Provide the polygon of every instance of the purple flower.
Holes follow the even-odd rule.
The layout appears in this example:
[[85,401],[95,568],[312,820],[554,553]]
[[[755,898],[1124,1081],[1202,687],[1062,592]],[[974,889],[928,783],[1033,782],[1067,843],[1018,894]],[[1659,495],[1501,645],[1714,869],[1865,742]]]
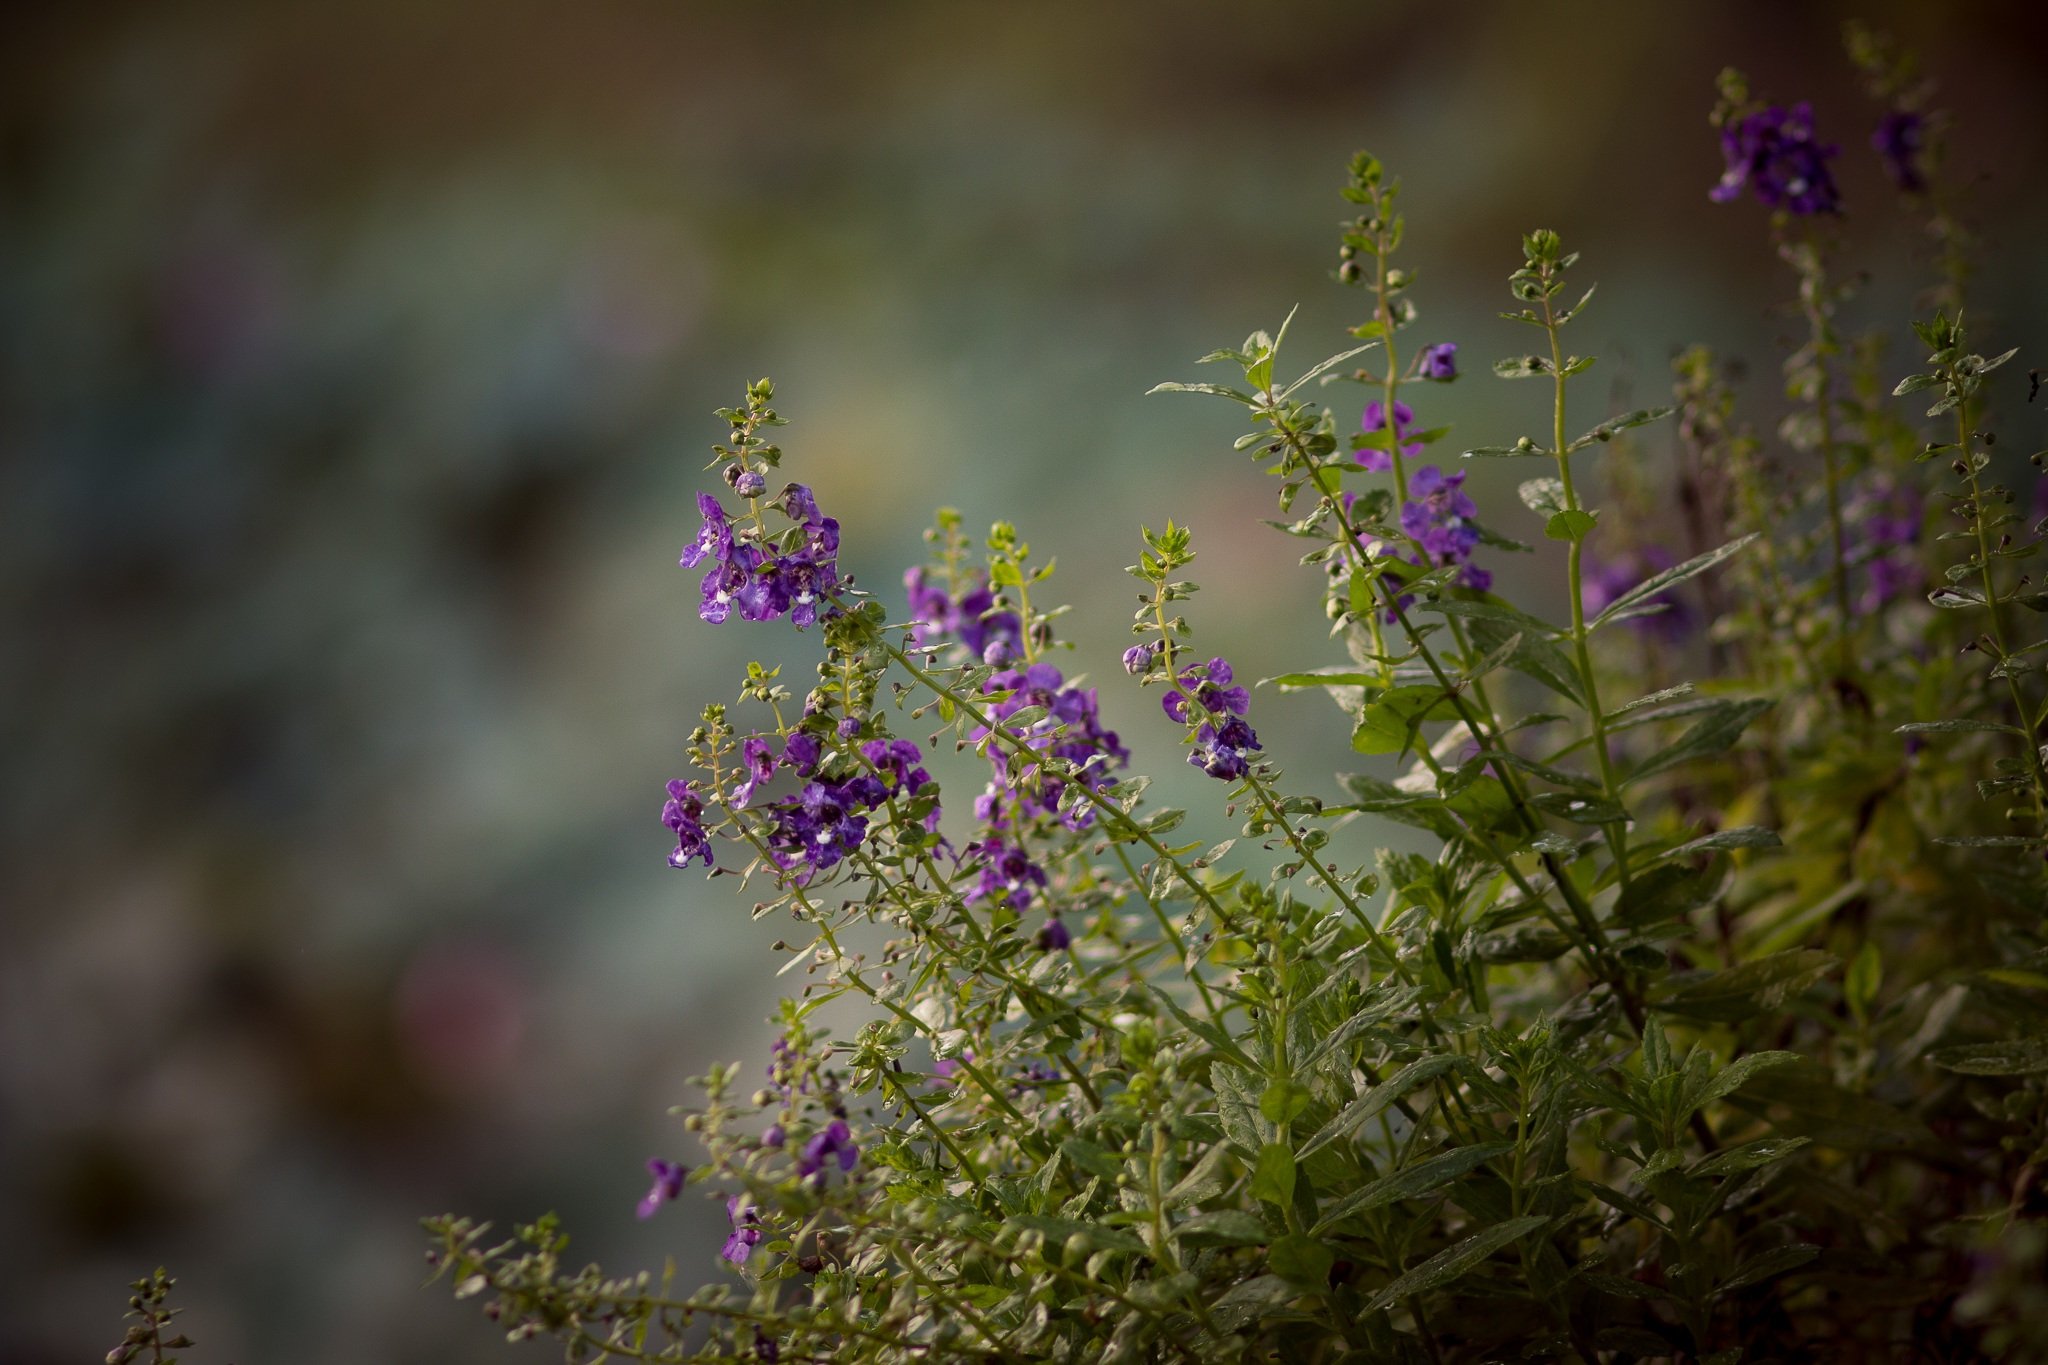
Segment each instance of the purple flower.
[[745,1264],[755,1246],[759,1244],[763,1236],[758,1217],[758,1208],[746,1202],[743,1196],[736,1195],[728,1198],[728,1216],[731,1230],[721,1251],[721,1257],[735,1265]]
[[1920,158],[1927,146],[1927,120],[1918,112],[1899,109],[1886,113],[1872,137],[1872,144],[1881,156],[1887,172],[1902,191],[1911,194],[1924,193],[1926,184]]
[[[1366,448],[1356,451],[1357,462],[1368,471],[1386,471],[1392,468],[1391,455],[1385,450]],[[1385,409],[1381,401],[1376,400],[1367,404],[1363,412],[1361,426],[1368,433],[1385,431],[1386,424]],[[1414,412],[1404,403],[1396,401],[1393,410],[1396,440],[1405,439],[1414,420]],[[1413,457],[1421,454],[1424,447],[1419,442],[1401,445],[1403,456]]]
[[949,1058],[936,1060],[933,1065],[933,1075],[936,1080],[951,1083],[955,1075],[960,1069],[963,1062],[970,1062],[974,1060],[974,1053],[970,1048],[962,1051],[958,1058]]
[[805,1178],[822,1178],[829,1158],[836,1157],[842,1171],[852,1171],[858,1157],[858,1149],[851,1137],[849,1126],[844,1120],[836,1119],[806,1143],[798,1158],[798,1173]]
[[779,1148],[783,1146],[786,1140],[786,1130],[781,1123],[771,1124],[764,1132],[761,1139],[761,1145],[765,1148]]
[[985,901],[1019,910],[1029,907],[1037,890],[1045,888],[1048,882],[1046,871],[1032,860],[1021,845],[1008,843],[999,834],[967,846],[966,853],[984,857],[977,887],[968,899]]
[[702,824],[703,806],[692,785],[680,779],[672,779],[667,785],[668,797],[663,813],[663,824],[677,835],[678,843],[669,858],[670,866],[679,869],[687,867],[694,858],[701,856],[706,867],[714,863],[708,835]]
[[1177,679],[1178,687],[1166,693],[1161,705],[1169,717],[1184,724],[1200,723],[1187,761],[1220,780],[1233,781],[1243,777],[1249,769],[1249,754],[1263,748],[1245,718],[1250,700],[1245,688],[1234,685],[1234,669],[1221,657],[1182,670]]
[[1404,502],[1400,518],[1401,529],[1415,542],[1425,560],[1416,561],[1424,567],[1460,565],[1459,583],[1482,592],[1491,586],[1491,573],[1470,563],[1470,557],[1480,542],[1474,503],[1462,488],[1466,470],[1445,476],[1435,464],[1417,468],[1407,484],[1411,500]]
[[637,1216],[643,1220],[653,1217],[664,1204],[680,1197],[688,1170],[686,1166],[657,1158],[648,1160],[647,1167],[654,1177],[653,1185],[637,1206]]
[[734,475],[731,481],[735,494],[750,499],[759,497],[765,490],[766,484],[765,477],[756,471],[743,469]]
[[1071,932],[1056,914],[1048,918],[1036,936],[1036,943],[1039,949],[1046,952],[1063,951],[1070,947],[1072,940]]
[[927,583],[924,568],[916,567],[906,571],[905,582],[911,616],[916,620],[911,632],[912,643],[921,647],[940,644],[950,635],[972,657],[998,668],[1021,652],[1021,621],[1015,612],[998,608],[994,595],[985,581],[978,581],[955,603],[944,590]]
[[1839,195],[1826,162],[1839,150],[1815,140],[1811,106],[1803,101],[1789,110],[1775,105],[1729,120],[1721,134],[1726,170],[1709,195],[1715,202],[1727,202],[1738,196],[1746,184],[1769,209],[1782,209],[1799,216],[1839,212]]
[[821,746],[815,737],[803,731],[797,731],[790,734],[785,744],[782,762],[802,776],[808,777],[814,773],[821,756]]
[[1144,644],[1134,645],[1125,651],[1122,657],[1122,664],[1127,674],[1134,677],[1144,675],[1161,649],[1157,641]]
[[734,791],[731,804],[735,808],[744,808],[751,799],[756,788],[767,783],[773,778],[777,764],[775,756],[771,753],[769,741],[765,736],[749,736],[742,744],[743,766],[746,774],[745,778]]
[[712,561],[700,587],[699,617],[714,624],[725,622],[736,607],[743,620],[768,622],[787,614],[800,629],[816,622],[841,584],[835,566],[840,533],[836,520],[820,516],[812,493],[802,485],[790,484],[777,502],[805,534],[796,548],[786,553],[751,526],[737,532],[716,499],[704,493],[697,498],[703,521],[698,538],[681,553],[681,566],[694,567],[708,558]]
[[1455,358],[1458,347],[1456,343],[1445,342],[1426,346],[1420,354],[1419,373],[1421,378],[1434,381],[1447,382],[1457,378]]

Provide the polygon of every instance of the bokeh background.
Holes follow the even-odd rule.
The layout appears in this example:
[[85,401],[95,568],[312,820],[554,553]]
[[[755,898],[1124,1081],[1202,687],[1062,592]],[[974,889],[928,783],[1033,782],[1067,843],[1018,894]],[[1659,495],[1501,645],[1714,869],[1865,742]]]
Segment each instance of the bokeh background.
[[[1724,62],[1779,98],[1811,97],[1842,156],[1852,262],[1873,278],[1851,317],[1904,319],[1925,254],[1866,146],[1874,115],[1841,56],[1837,5],[1678,3],[832,5],[249,3],[12,6],[0,28],[0,1363],[94,1360],[117,1340],[124,1282],[162,1262],[175,1269],[200,1360],[305,1364],[496,1361],[508,1350],[470,1308],[426,1291],[416,1217],[451,1209],[504,1220],[560,1209],[582,1255],[712,1274],[721,1217],[697,1200],[636,1223],[647,1155],[691,1156],[668,1107],[713,1060],[764,1056],[778,925],[749,922],[744,894],[667,869],[659,800],[698,706],[733,694],[749,656],[809,669],[816,638],[695,620],[695,577],[676,569],[719,406],[760,373],[778,378],[792,470],[847,527],[844,563],[893,602],[933,505],[1019,521],[1077,606],[1068,627],[1140,758],[1177,766],[1152,709],[1116,673],[1139,522],[1196,527],[1202,636],[1257,675],[1337,661],[1290,545],[1255,523],[1270,498],[1222,404],[1143,393],[1299,304],[1297,361],[1339,349],[1363,305],[1331,280],[1345,158],[1370,146],[1404,178],[1423,340],[1458,340],[1471,374],[1418,400],[1477,445],[1535,426],[1541,395],[1487,378],[1486,360],[1526,345],[1497,315],[1521,230],[1557,226],[1603,288],[1579,335],[1619,398],[1656,402],[1674,348],[1700,338],[1749,363],[1752,416],[1767,431],[1792,322],[1759,208],[1705,201],[1721,162],[1704,117]],[[1955,165],[1987,253],[1980,335],[2039,364],[2048,335],[2042,7],[1874,2],[1857,11],[1921,48],[1961,123]],[[1325,792],[1342,719],[1315,698],[1260,698],[1261,727],[1303,786]],[[1490,467],[1472,485],[1512,528],[1514,470]]]

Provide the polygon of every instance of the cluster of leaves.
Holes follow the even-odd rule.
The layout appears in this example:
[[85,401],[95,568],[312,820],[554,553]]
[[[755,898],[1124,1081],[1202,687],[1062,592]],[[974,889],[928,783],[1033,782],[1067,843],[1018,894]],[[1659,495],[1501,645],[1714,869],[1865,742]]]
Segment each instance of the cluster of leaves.
[[[1228,381],[1161,385],[1234,403],[1246,427],[1235,443],[1278,481],[1279,531],[1302,542],[1347,661],[1267,679],[1272,688],[1323,690],[1348,714],[1355,753],[1336,800],[1292,790],[1251,729],[1256,698],[1193,642],[1187,528],[1146,533],[1126,696],[1155,685],[1239,832],[1211,846],[1121,769],[1094,690],[1062,676],[1046,566],[1000,523],[978,568],[955,515],[943,515],[905,621],[845,583],[830,593],[817,684],[799,703],[772,668],[751,669],[737,711],[707,707],[670,814],[683,846],[765,890],[754,911],[798,924],[769,1086],[747,1094],[738,1065],[713,1070],[683,1122],[704,1153],[687,1173],[661,1162],[649,1209],[696,1185],[727,1201],[733,1274],[702,1290],[571,1266],[552,1218],[498,1240],[466,1218],[431,1219],[435,1264],[515,1338],[555,1336],[571,1360],[1415,1361],[2012,1358],[2046,1339],[2048,902],[2043,591],[2025,568],[2040,546],[1994,453],[1994,359],[1967,348],[1960,235],[1928,156],[1901,191],[1941,244],[1940,312],[1916,330],[1930,357],[1895,392],[1936,394],[1925,432],[1894,401],[1880,334],[1846,335],[1831,192],[1775,202],[1772,226],[1810,333],[1786,367],[1790,410],[1773,445],[1753,434],[1711,355],[1679,359],[1672,404],[1609,415],[1574,436],[1568,413],[1593,362],[1565,342],[1592,297],[1557,232],[1528,233],[1508,285],[1527,347],[1492,370],[1548,391],[1540,427],[1462,456],[1537,461],[1519,498],[1563,566],[1563,623],[1495,591],[1479,557],[1530,553],[1425,455],[1449,430],[1416,426],[1402,389],[1454,377],[1453,347],[1405,345],[1417,320],[1395,183],[1371,156],[1353,162],[1337,277],[1368,305],[1353,346],[1287,377],[1280,331],[1210,355]],[[941,820],[941,793],[898,732],[931,726],[989,764],[972,838]],[[1749,129],[1805,138],[1812,115],[1758,110],[1732,77],[1718,123],[1754,162]],[[1858,30],[1850,47],[1891,116],[1925,104],[1889,48]],[[781,456],[751,438],[766,381],[733,411],[728,483]],[[1369,816],[1414,827],[1439,844],[1433,856],[1361,848]],[[1634,458],[1649,426],[1677,414],[1670,489]],[[1350,383],[1373,396],[1356,435],[1322,396]],[[861,1001],[869,1022],[837,1041],[818,1011]],[[765,799],[794,768],[802,793]]]

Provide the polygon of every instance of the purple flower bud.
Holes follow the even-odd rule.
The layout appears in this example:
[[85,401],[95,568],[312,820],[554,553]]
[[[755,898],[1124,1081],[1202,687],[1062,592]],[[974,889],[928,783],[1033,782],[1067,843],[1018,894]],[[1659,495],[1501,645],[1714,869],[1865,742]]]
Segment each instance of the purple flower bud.
[[648,1161],[647,1167],[654,1177],[653,1186],[638,1204],[637,1215],[642,1221],[651,1218],[665,1203],[673,1201],[681,1195],[688,1170],[686,1166],[655,1158]]
[[1131,646],[1122,656],[1122,663],[1126,673],[1134,677],[1140,676],[1150,668],[1160,647],[1156,642]]
[[736,494],[749,499],[759,497],[765,492],[766,480],[759,472],[751,470],[743,470],[733,478],[732,485]]
[[1038,932],[1036,942],[1041,951],[1051,952],[1065,950],[1070,947],[1072,939],[1071,932],[1056,914],[1048,919]]
[[762,1135],[761,1143],[764,1148],[779,1148],[783,1146],[786,1140],[786,1132],[783,1124],[777,1123],[771,1125]]
[[1455,358],[1458,347],[1456,343],[1444,342],[1425,347],[1420,356],[1419,372],[1422,379],[1443,382],[1454,380],[1457,376]]

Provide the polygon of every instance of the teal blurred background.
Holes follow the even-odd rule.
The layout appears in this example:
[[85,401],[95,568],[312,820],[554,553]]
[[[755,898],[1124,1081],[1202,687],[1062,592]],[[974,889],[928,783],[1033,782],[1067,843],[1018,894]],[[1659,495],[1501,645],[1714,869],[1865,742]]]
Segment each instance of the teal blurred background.
[[[1337,661],[1293,546],[1258,525],[1271,491],[1230,449],[1232,409],[1144,391],[1301,304],[1291,345],[1300,364],[1341,348],[1363,302],[1331,281],[1345,159],[1369,146],[1404,179],[1423,340],[1457,340],[1469,377],[1416,400],[1463,445],[1503,442],[1539,422],[1540,394],[1485,377],[1488,359],[1526,344],[1498,317],[1521,230],[1556,226],[1603,287],[1580,332],[1619,401],[1656,402],[1673,349],[1698,338],[1748,362],[1752,417],[1770,430],[1790,292],[1755,205],[1708,205],[1721,160],[1705,120],[1718,67],[1738,63],[1775,98],[1813,97],[1842,169],[1852,261],[1874,277],[1850,319],[1900,321],[1927,274],[1920,246],[1866,145],[1875,116],[1840,54],[1841,7],[1749,3],[1000,5],[404,4],[47,5],[0,22],[0,914],[0,1363],[95,1359],[117,1340],[124,1282],[162,1262],[177,1272],[198,1359],[326,1365],[499,1360],[507,1350],[471,1308],[422,1292],[418,1214],[566,1215],[578,1257],[711,1274],[722,1220],[696,1199],[637,1224],[647,1155],[692,1156],[667,1108],[711,1061],[765,1056],[778,925],[749,923],[744,893],[668,870],[659,799],[699,705],[733,695],[750,656],[808,669],[816,638],[695,620],[695,576],[677,570],[719,405],[761,373],[778,379],[790,469],[847,528],[843,563],[892,603],[934,505],[1018,520],[1076,608],[1068,631],[1140,761],[1184,773],[1152,708],[1117,672],[1139,522],[1195,526],[1201,638],[1255,676]],[[2042,162],[2048,130],[2040,7],[1874,3],[1855,11],[1920,47],[1961,122],[1956,164],[1988,253],[1979,336],[2038,364],[2048,337]],[[1315,698],[1259,697],[1260,727],[1301,786],[1326,793],[1342,718]],[[1519,534],[1511,469],[1474,472],[1481,509]]]

